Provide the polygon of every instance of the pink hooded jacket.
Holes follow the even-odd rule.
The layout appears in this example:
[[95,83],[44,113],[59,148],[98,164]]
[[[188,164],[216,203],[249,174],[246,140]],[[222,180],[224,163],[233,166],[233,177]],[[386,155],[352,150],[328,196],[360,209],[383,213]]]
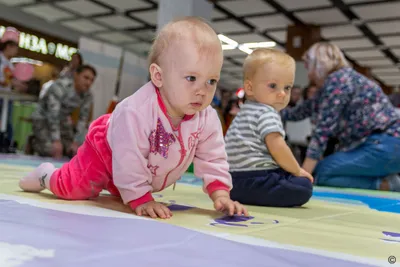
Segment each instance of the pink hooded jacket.
[[151,193],[160,191],[174,183],[182,176],[193,161],[195,175],[204,180],[203,190],[209,194],[217,190],[224,190],[228,191],[232,188],[232,184],[222,131],[221,123],[215,110],[210,106],[204,110],[192,116],[186,116],[178,127],[174,128],[166,114],[166,109],[158,90],[150,81],[142,87],[135,93],[119,103],[110,118],[107,134],[107,140],[110,146],[112,153],[113,182],[118,189],[125,204],[129,203],[133,210],[140,205],[153,200]]

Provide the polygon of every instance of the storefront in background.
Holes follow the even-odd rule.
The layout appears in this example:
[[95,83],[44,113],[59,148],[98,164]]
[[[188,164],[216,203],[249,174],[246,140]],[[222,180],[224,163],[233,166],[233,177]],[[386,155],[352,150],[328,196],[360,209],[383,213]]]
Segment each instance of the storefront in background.
[[77,50],[77,44],[27,28],[23,26],[8,22],[0,19],[0,39],[7,27],[15,27],[20,33],[19,47],[20,47],[18,55],[16,58],[12,59],[12,62],[29,62],[35,66],[34,78],[39,80],[42,84],[51,79],[53,73],[57,73],[70,61],[71,57]]
[[[31,63],[35,68],[33,79],[28,82],[28,89],[27,93],[35,95],[39,94],[40,89],[43,84],[53,78],[52,76],[59,73],[63,67],[67,65],[70,60],[72,55],[77,51],[77,44],[33,30],[18,24],[8,22],[0,19],[0,39],[5,31],[6,27],[14,27],[20,32],[19,41],[19,51],[17,56],[11,59],[12,63],[25,62]],[[12,123],[14,130],[13,140],[16,141],[18,149],[23,149],[32,131],[32,126],[30,122],[30,116],[35,107],[35,102],[25,102],[13,101]]]

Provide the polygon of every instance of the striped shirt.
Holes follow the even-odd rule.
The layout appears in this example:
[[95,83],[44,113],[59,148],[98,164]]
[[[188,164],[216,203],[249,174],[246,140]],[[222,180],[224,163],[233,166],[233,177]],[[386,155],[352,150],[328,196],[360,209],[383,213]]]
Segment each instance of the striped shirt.
[[228,160],[230,167],[230,171],[266,170],[279,168],[279,165],[274,161],[265,144],[265,138],[269,133],[278,132],[285,138],[285,134],[280,116],[276,110],[271,106],[247,100],[231,124],[225,137],[226,149],[228,156]]

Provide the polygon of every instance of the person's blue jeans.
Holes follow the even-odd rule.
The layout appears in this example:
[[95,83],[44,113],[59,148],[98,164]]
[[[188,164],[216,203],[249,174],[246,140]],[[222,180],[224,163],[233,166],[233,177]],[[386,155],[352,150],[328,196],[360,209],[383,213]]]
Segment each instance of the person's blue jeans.
[[396,138],[385,134],[374,134],[369,137],[365,143],[354,149],[346,152],[338,152],[331,155],[319,162],[314,172],[314,176],[316,180],[316,184],[323,186],[342,187],[364,189],[370,189],[374,190],[379,189],[382,179],[391,174],[400,173],[400,138]]

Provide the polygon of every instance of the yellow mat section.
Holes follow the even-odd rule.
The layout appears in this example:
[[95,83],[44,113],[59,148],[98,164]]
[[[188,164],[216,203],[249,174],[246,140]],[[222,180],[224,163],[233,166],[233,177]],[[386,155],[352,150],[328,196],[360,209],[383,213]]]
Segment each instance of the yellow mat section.
[[[169,188],[164,191],[154,195],[157,200],[185,210],[175,210],[172,218],[163,222],[191,229],[210,232],[234,234],[264,239],[269,241],[315,249],[386,261],[389,256],[393,255],[400,259],[400,214],[396,213],[382,212],[371,209],[365,205],[342,203],[313,199],[302,208],[286,208],[248,207],[252,217],[246,221],[227,221],[220,218],[225,216],[213,210],[212,203],[199,187],[183,184],[178,184],[175,191]],[[64,201],[56,198],[48,191],[38,194],[21,192],[18,186],[18,179],[33,168],[14,165],[0,164],[0,194],[12,195],[55,203],[94,206],[123,212],[131,213],[130,209],[122,204],[120,199],[103,194],[98,199],[87,201]],[[385,232],[399,233],[398,237],[385,236]]]

